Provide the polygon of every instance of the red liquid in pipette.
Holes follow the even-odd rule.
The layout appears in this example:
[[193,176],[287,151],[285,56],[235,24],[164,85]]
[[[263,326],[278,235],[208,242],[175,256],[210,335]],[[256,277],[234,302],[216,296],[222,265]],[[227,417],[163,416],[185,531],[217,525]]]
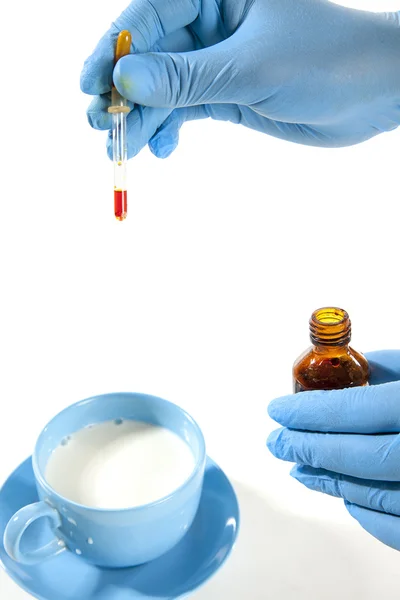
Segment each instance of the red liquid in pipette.
[[124,220],[127,216],[127,190],[114,190],[114,211],[116,219],[120,221]]

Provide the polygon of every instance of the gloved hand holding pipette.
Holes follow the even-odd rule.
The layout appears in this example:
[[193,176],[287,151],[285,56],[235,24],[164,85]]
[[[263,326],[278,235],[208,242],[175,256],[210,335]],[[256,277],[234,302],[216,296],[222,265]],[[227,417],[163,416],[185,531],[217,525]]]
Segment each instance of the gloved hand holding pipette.
[[[160,157],[167,157],[177,145],[180,126],[186,121],[208,117],[235,122],[292,142],[325,147],[337,147],[355,144],[397,127],[400,122],[400,13],[373,13],[345,8],[323,0],[133,0],[100,42],[85,64],[81,78],[82,91],[95,96],[88,110],[89,121],[95,129],[111,129],[111,118],[107,113],[112,77],[120,93],[137,105],[128,117],[128,157],[135,156],[148,142],[153,153]],[[113,70],[114,45],[118,33],[125,28],[132,33],[132,55],[122,58]],[[112,156],[110,139],[107,149]]]
[[269,407],[269,415],[284,427],[270,434],[267,445],[275,457],[298,464],[292,469],[292,476],[309,488],[343,498],[350,514],[370,533],[384,543],[400,551],[400,351],[384,351],[367,354],[371,372],[371,386],[350,388],[341,390],[304,392],[274,400]]

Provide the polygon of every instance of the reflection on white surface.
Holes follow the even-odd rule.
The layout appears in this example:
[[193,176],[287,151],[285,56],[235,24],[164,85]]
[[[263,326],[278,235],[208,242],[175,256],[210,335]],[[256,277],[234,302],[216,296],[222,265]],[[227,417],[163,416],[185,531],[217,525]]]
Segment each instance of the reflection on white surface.
[[355,522],[348,525],[332,524],[292,515],[280,511],[256,491],[238,482],[235,486],[241,508],[241,528],[236,546],[228,562],[214,578],[192,597],[196,600],[245,600],[273,600],[353,600],[358,597],[364,600],[375,600],[379,598],[394,600],[398,598],[398,571],[400,567],[400,554],[384,546],[365,533]]

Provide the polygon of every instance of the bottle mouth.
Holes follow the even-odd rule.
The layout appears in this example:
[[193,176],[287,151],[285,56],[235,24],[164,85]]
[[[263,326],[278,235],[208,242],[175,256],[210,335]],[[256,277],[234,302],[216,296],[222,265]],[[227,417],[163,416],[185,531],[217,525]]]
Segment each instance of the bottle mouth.
[[348,313],[343,309],[335,307],[324,307],[314,311],[309,322],[310,328],[310,337],[313,344],[320,345],[344,345],[349,343],[351,336],[351,324]]
[[349,317],[346,311],[342,309],[333,307],[325,307],[317,310],[313,313],[311,318],[315,323],[325,325],[331,326],[340,324],[347,319],[349,321]]

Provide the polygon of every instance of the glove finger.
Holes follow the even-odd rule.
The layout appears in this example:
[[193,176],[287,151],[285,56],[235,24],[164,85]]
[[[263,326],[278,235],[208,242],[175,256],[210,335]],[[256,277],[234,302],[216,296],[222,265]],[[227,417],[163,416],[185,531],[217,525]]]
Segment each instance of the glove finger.
[[230,121],[234,123],[239,123],[248,124],[243,116],[243,112],[252,112],[245,107],[239,107],[233,104],[213,104],[211,105],[202,105],[175,109],[161,126],[149,143],[150,150],[158,157],[163,158],[170,155],[177,146],[179,139],[179,131],[184,122],[194,120],[209,118],[216,120]]
[[[306,143],[305,140],[310,134],[296,126],[288,124],[285,129],[283,123],[276,123],[255,113],[251,108],[227,103],[209,104],[175,109],[171,115],[156,134],[150,142],[150,149],[157,156],[163,158],[169,155],[177,147],[179,136],[179,130],[184,121],[200,119],[209,117],[215,120],[229,121],[236,124],[240,124],[273,136],[299,143]],[[312,139],[314,143],[318,143],[318,135],[313,135],[307,139]]]
[[345,501],[345,506],[352,517],[356,519],[359,523],[366,531],[386,545],[396,550],[400,550],[400,521],[399,517],[371,510]]
[[233,34],[230,38],[214,46],[191,52],[179,53],[152,53],[124,56],[117,64],[114,71],[114,81],[118,90],[122,95],[135,103],[157,107],[170,107],[174,108],[212,103],[232,103],[245,104],[252,101],[254,92],[252,86],[237,85],[238,78],[242,76],[246,79],[250,60],[248,54],[237,50],[237,34]]
[[[169,115],[171,111],[170,109],[157,109],[146,107],[137,106],[128,114],[127,121],[127,149],[128,159],[135,157],[146,144]],[[107,152],[110,159],[112,159],[112,132],[110,130],[107,141]]]
[[158,40],[150,49],[151,52],[187,52],[196,50],[202,47],[200,42],[193,34],[190,28],[186,27],[178,30]]
[[100,96],[95,96],[91,102],[87,110],[87,118],[89,123],[92,128],[99,130],[107,130],[111,128],[112,124],[112,117],[110,113],[108,113],[108,108],[110,105],[110,94],[108,93]]
[[[277,135],[277,127],[273,122],[258,115],[248,107],[240,107],[234,104],[209,104],[175,109],[163,124],[150,141],[149,146],[152,152],[158,157],[163,158],[170,155],[177,146],[179,139],[179,131],[183,123],[190,120],[196,120],[210,117],[215,120],[229,121],[236,124],[240,123],[246,126],[260,130],[271,135]],[[292,138],[300,136],[298,128],[285,138],[295,142]]]
[[84,93],[98,95],[105,93],[111,89],[114,58],[115,45],[119,32],[126,29],[132,33],[132,52],[148,52],[158,40],[187,25],[196,19],[198,13],[200,1],[188,0],[133,0],[102,38],[93,52],[85,62],[81,75],[81,88]]
[[342,498],[350,503],[381,512],[400,516],[400,482],[381,482],[370,480],[365,480],[343,475],[322,469],[314,469],[313,467],[297,465],[291,471],[292,477],[310,489],[315,491],[319,491],[329,495]]
[[382,481],[400,481],[400,435],[361,435],[309,433],[282,428],[271,433],[267,441],[267,446],[274,456],[282,460],[323,469],[363,479],[370,479]]
[[158,157],[163,158],[170,155],[177,146],[179,139],[179,131],[184,122],[194,120],[209,118],[237,123],[242,123],[249,126],[248,120],[244,117],[244,113],[251,113],[252,111],[246,107],[239,107],[233,104],[214,104],[210,105],[202,105],[175,109],[161,126],[149,143],[150,150]]
[[184,122],[206,118],[209,116],[206,111],[204,106],[192,107],[176,109],[172,112],[149,141],[149,147],[152,153],[159,158],[167,158],[176,148],[179,141],[179,131]]
[[400,350],[383,350],[368,353],[366,354],[370,367],[370,384],[375,385],[400,380]]
[[324,432],[361,433],[375,433],[400,432],[400,381],[380,385],[351,388],[340,390],[303,392],[299,394],[282,397],[271,402],[268,408],[269,416],[282,425],[294,429]]

